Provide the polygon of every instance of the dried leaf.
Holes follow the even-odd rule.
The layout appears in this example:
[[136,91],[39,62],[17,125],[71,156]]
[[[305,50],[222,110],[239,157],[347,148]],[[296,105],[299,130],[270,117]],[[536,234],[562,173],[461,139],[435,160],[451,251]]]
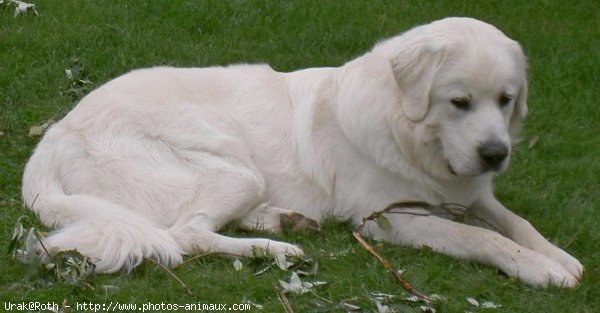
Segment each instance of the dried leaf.
[[71,69],[65,69],[65,73],[66,73],[68,79],[72,80],[74,79],[73,72]]
[[29,137],[40,136],[43,134],[43,129],[39,126],[33,126],[29,129],[29,133],[28,135]]
[[381,301],[385,302],[397,297],[396,295],[389,294],[378,292],[374,293],[371,293],[371,297],[372,295],[377,301]]
[[65,73],[67,77],[68,81],[67,85],[61,88],[63,94],[70,96],[74,101],[82,97],[91,90],[93,86],[93,82],[89,79],[85,64],[85,61],[79,58],[72,58],[70,61],[69,67],[65,69]]
[[233,263],[233,266],[236,271],[241,271],[243,267],[243,265],[241,261],[237,258],[236,257]]
[[28,135],[30,137],[41,136],[47,128],[51,126],[53,122],[52,120],[49,120],[40,125],[30,127]]
[[420,302],[421,300],[422,299],[415,295],[405,298],[406,301],[413,302]]
[[325,285],[328,283],[326,282],[320,281],[317,281],[313,282],[303,282],[302,285],[304,288],[311,289],[314,287]]
[[470,297],[467,297],[466,300],[472,305],[476,307],[479,307],[480,306],[479,302],[475,299]]
[[33,226],[32,228],[30,228],[25,239],[25,250],[29,256],[34,256],[38,246],[38,239],[36,234],[36,230]]
[[435,313],[437,312],[435,308],[428,306],[419,306],[419,308],[422,312],[426,312]]
[[384,215],[380,215],[380,216],[375,219],[377,220],[375,220],[380,229],[384,230],[388,230],[392,228],[392,226],[389,221]]
[[21,245],[21,242],[25,232],[24,228],[21,222],[21,219],[18,219],[13,230],[13,235],[10,243],[8,247],[8,253],[12,253],[14,257],[17,247]]
[[289,292],[297,294],[303,294],[312,291],[311,289],[317,286],[320,286],[328,283],[324,282],[319,282],[321,281],[313,282],[302,282],[300,278],[297,273],[293,272],[290,279],[289,283],[281,280],[279,282],[283,289],[284,294]]
[[245,299],[244,299],[240,302],[247,304],[248,304],[256,309],[261,310],[265,309],[264,308],[264,306],[260,304],[258,304],[252,301]]
[[66,283],[80,287],[93,289],[87,279],[94,272],[95,266],[90,258],[82,255],[78,252],[74,250],[70,251],[58,251],[55,249],[46,250],[42,233],[33,227],[29,228],[25,228],[21,222],[25,219],[30,220],[27,216],[22,216],[18,219],[13,232],[13,240],[10,245],[14,258],[24,264],[28,264],[24,279],[33,283],[33,285],[46,286],[58,283]]
[[304,293],[308,290],[303,290],[302,283],[302,282],[299,277],[295,272],[293,272],[289,283],[279,280],[280,285],[282,286],[284,292],[290,292],[300,294]]
[[438,294],[432,294],[428,297],[431,297],[429,298],[435,301],[444,301],[448,300],[444,297]]
[[528,142],[528,148],[532,148],[539,140],[540,139],[539,135],[535,135],[531,137]]
[[375,304],[376,304],[377,312],[380,313],[390,313],[394,312],[392,310],[389,306],[381,304],[379,301],[376,301]]
[[361,307],[345,302],[340,302],[339,306],[343,309],[349,311],[357,311],[361,309]]
[[275,260],[276,265],[282,270],[287,270],[290,266],[294,264],[293,262],[288,262],[285,254],[276,254],[274,258]]
[[275,262],[272,263],[265,267],[257,271],[252,275],[257,276],[258,276],[266,272],[267,271],[275,265]]
[[492,303],[494,302],[488,301],[483,301],[481,305],[482,308],[491,309],[495,309],[503,307],[501,306],[503,305]]

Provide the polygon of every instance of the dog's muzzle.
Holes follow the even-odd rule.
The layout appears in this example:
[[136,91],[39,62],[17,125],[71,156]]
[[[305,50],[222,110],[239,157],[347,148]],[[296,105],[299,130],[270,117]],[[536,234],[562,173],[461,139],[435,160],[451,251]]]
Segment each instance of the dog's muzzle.
[[482,164],[484,168],[492,170],[497,171],[501,168],[503,161],[508,157],[509,153],[509,149],[507,145],[499,141],[487,141],[482,144],[477,150]]

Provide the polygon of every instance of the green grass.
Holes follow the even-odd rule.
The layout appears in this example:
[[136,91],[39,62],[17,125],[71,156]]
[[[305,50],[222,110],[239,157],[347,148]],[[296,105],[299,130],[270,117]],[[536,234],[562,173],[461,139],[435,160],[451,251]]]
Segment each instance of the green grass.
[[[600,301],[600,110],[598,106],[600,73],[600,5],[594,1],[430,1],[229,1],[62,1],[35,1],[40,17],[29,14],[14,18],[12,9],[0,8],[0,132],[0,204],[1,214],[0,249],[7,250],[15,220],[26,212],[20,203],[20,183],[23,168],[39,137],[27,137],[29,127],[62,118],[74,105],[73,98],[63,92],[70,84],[64,72],[77,57],[85,64],[88,78],[97,86],[131,69],[156,65],[201,66],[235,63],[270,63],[276,70],[286,71],[313,66],[337,66],[368,50],[376,42],[413,26],[447,16],[471,16],[493,23],[522,44],[530,62],[530,114],[525,126],[525,139],[538,135],[540,140],[530,149],[526,141],[516,148],[510,169],[496,181],[497,195],[506,205],[529,220],[545,235],[580,259],[586,268],[581,285],[572,290],[530,288],[505,277],[490,267],[454,259],[430,252],[384,245],[382,252],[396,265],[407,270],[406,277],[423,291],[441,294],[449,300],[438,305],[438,312],[599,312]],[[234,271],[231,259],[211,255],[174,271],[192,290],[191,296],[165,273],[151,264],[144,264],[130,274],[99,275],[91,279],[97,287],[94,291],[63,285],[34,289],[17,284],[25,275],[26,267],[1,253],[0,299],[5,302],[37,301],[106,303],[118,301],[122,303],[222,303],[230,305],[247,299],[265,306],[263,312],[284,312],[273,288],[278,279],[288,279],[290,274],[277,270],[254,278],[247,259],[241,272]],[[322,233],[287,233],[271,236],[301,244],[307,253],[319,259],[319,273],[310,279],[330,282],[318,290],[318,296],[335,301],[357,297],[356,303],[369,313],[376,310],[369,298],[369,292],[400,293],[401,289],[374,259],[354,241],[347,226],[327,223]],[[314,294],[288,296],[295,312],[311,312]],[[467,296],[503,304],[500,309],[490,311],[468,307]],[[352,252],[336,259],[328,258],[328,253],[347,249]],[[102,291],[101,285],[119,286],[118,290],[109,294]],[[258,235],[227,229],[236,236]],[[418,312],[417,308],[404,308],[409,312]]]

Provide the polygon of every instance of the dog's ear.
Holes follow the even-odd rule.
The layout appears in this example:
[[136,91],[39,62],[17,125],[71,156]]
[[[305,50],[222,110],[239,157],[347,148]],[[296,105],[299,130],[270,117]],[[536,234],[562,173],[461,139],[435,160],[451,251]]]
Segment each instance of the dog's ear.
[[411,121],[416,122],[425,118],[429,109],[430,93],[436,73],[437,73],[443,58],[443,52],[441,48],[436,48],[426,45],[422,42],[414,42],[406,41],[404,47],[395,51],[398,51],[391,60],[392,71],[397,84],[402,94],[402,110],[405,116]]
[[522,122],[525,117],[526,117],[528,110],[527,102],[528,86],[526,79],[524,79],[520,90],[515,102],[515,106],[509,122],[509,133],[512,143],[514,144],[520,141],[520,134]]

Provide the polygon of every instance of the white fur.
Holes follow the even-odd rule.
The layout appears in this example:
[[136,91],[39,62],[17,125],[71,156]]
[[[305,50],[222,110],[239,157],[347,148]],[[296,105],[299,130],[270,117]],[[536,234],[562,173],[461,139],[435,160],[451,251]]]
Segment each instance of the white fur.
[[[492,176],[506,168],[507,159],[493,172],[483,165],[477,148],[490,139],[509,147],[527,110],[526,60],[518,44],[489,24],[466,18],[449,18],[416,28],[379,44],[371,51],[339,68],[317,68],[288,73],[276,72],[266,65],[238,65],[226,67],[177,69],[164,67],[134,71],[105,84],[85,97],[74,110],[49,130],[26,166],[23,183],[23,198],[47,225],[58,228],[47,237],[47,244],[62,249],[74,249],[98,259],[97,272],[113,272],[123,267],[130,269],[148,256],[168,265],[181,262],[183,254],[207,251],[251,256],[253,247],[260,247],[272,253],[303,254],[295,245],[260,238],[238,239],[216,233],[222,226],[237,219],[246,227],[260,227],[275,231],[281,229],[281,216],[297,213],[318,221],[327,215],[357,221],[394,201],[419,200],[435,203],[459,203],[472,208],[474,213],[505,234],[432,216],[389,215],[394,229],[383,230],[373,223],[367,225],[366,234],[395,243],[418,247],[425,245],[445,254],[490,264],[532,286],[575,286],[584,268],[578,261],[546,240],[529,223],[503,207],[492,195]],[[450,103],[454,98],[470,98],[471,108],[463,111]],[[505,92],[514,98],[507,107],[499,107],[498,97]]]

